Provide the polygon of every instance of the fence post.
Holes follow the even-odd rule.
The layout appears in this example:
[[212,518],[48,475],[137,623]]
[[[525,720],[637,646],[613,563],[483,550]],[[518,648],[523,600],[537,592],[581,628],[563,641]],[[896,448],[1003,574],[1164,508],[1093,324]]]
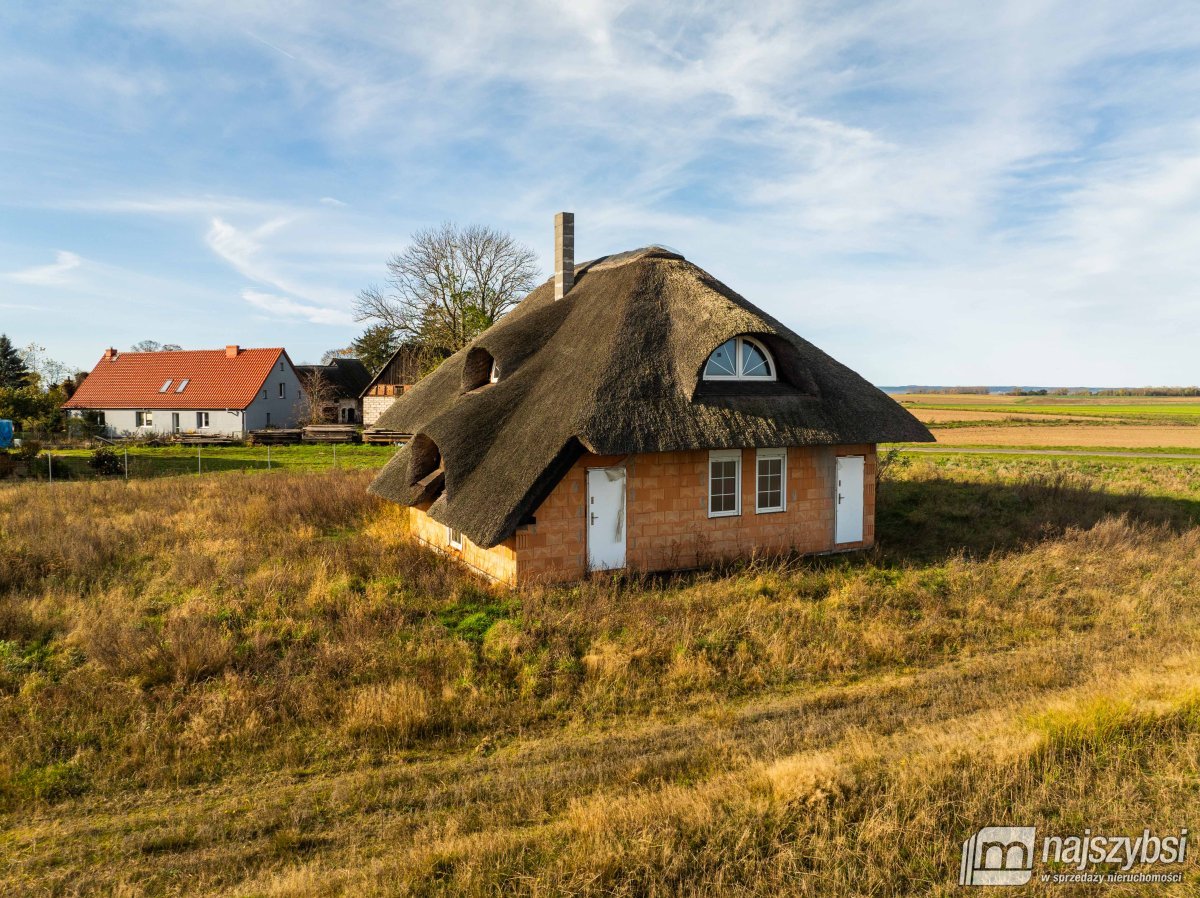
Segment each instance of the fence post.
[[128,447],[127,444],[124,448],[124,469],[125,479],[127,483],[129,479],[129,468]]
[[49,482],[53,484],[52,452],[47,451],[47,458],[48,468]]
[[337,443],[333,443],[333,466],[336,467],[337,465]]
[[200,444],[197,444],[197,470],[198,474],[202,473],[201,462],[201,448]]
[[272,469],[271,468],[271,445],[269,442],[267,445],[267,462],[268,470]]

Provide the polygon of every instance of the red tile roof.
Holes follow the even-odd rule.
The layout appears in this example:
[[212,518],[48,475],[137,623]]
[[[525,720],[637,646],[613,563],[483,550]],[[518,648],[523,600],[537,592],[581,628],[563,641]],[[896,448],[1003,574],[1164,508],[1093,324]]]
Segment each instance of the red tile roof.
[[[279,359],[288,357],[282,348],[235,349],[161,352],[105,354],[63,408],[101,409],[133,408],[138,409],[244,409],[253,401]],[[178,387],[186,380],[186,385],[181,392]],[[161,389],[168,380],[170,384],[166,390]]]

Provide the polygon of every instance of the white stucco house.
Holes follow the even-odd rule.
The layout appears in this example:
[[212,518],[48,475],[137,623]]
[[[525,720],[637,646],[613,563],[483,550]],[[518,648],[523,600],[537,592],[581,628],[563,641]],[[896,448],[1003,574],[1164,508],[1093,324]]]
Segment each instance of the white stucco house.
[[242,437],[255,429],[296,426],[303,390],[297,372],[284,348],[245,349],[231,344],[223,350],[168,351],[136,353],[109,348],[63,408],[74,417],[93,413],[109,435],[190,433]]

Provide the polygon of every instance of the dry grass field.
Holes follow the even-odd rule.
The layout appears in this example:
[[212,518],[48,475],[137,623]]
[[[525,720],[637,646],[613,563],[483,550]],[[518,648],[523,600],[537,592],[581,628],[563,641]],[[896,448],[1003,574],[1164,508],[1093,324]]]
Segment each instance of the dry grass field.
[[[490,589],[402,539],[393,511],[363,494],[369,472],[226,474],[126,483],[87,482],[0,488],[0,895],[146,895],[956,895],[961,841],[985,823],[1031,823],[1052,832],[1172,830],[1196,824],[1200,779],[1200,464],[942,457],[890,463],[880,492],[880,549],[864,555],[760,563],[666,579],[599,579],[575,587],[517,592]],[[1119,888],[1034,886],[1023,894],[1133,894]],[[1183,883],[1146,894],[1196,895],[1200,874],[1192,856]]]
[[1158,449],[1200,450],[1200,398],[1184,397],[1016,397],[994,394],[898,394],[893,397],[930,426],[940,445],[959,446]]

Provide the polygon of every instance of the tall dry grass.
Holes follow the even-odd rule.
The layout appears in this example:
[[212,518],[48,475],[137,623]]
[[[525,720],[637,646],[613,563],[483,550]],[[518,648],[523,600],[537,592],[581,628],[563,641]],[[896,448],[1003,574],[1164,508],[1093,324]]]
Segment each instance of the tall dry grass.
[[1129,829],[1185,817],[1197,790],[1194,638],[1200,618],[1200,530],[1196,526],[1197,474],[1170,466],[1033,466],[976,460],[895,468],[881,488],[880,550],[860,556],[754,563],[722,571],[517,592],[493,589],[404,540],[395,511],[365,495],[366,473],[227,475],[126,484],[84,483],[8,488],[0,521],[0,788],[5,832],[0,879],[6,893],[293,894],[888,894],[948,892],[965,829],[1011,815]]

